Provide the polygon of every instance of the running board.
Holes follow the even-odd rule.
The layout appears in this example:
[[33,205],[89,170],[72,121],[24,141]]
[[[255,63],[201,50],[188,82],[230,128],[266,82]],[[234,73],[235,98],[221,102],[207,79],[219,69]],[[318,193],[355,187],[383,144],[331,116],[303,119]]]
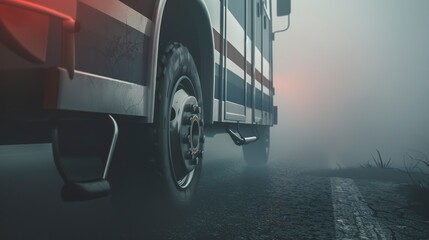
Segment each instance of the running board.
[[235,144],[239,146],[251,143],[256,141],[260,138],[257,136],[243,137],[239,129],[239,123],[237,123],[237,127],[236,132],[235,132],[229,128],[229,125],[226,129],[227,132],[230,136]]
[[[74,181],[69,178],[66,173],[61,161],[61,157],[59,153],[59,149],[56,150],[57,154],[54,154],[54,158],[55,164],[60,175],[64,182],[64,185],[62,189],[61,194],[63,201],[67,202],[78,201],[84,201],[109,196],[111,191],[110,185],[107,179],[107,176],[109,169],[114,150],[116,146],[117,139],[119,130],[118,131],[118,126],[114,118],[110,114],[109,117],[113,124],[113,132],[112,139],[106,162],[104,167],[103,174],[101,178],[89,181]],[[54,138],[58,139],[58,132],[57,128],[54,128]],[[56,147],[58,148],[58,144]]]

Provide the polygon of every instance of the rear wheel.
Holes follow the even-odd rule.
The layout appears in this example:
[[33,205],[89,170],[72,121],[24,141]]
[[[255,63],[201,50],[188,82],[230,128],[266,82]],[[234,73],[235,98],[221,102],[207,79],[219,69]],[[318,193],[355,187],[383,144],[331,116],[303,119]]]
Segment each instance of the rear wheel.
[[182,209],[188,205],[195,193],[202,167],[202,159],[204,139],[202,101],[202,94],[199,76],[193,59],[187,48],[180,44],[176,43],[171,43],[165,47],[159,57],[159,64],[157,84],[155,106],[154,132],[155,134],[155,162],[159,172],[161,188],[164,198],[170,206],[176,209]]
[[270,127],[268,126],[258,126],[257,128],[259,135],[259,139],[255,142],[245,145],[244,144],[242,148],[243,150],[243,157],[247,164],[252,165],[263,165],[267,162],[269,157],[270,139]]

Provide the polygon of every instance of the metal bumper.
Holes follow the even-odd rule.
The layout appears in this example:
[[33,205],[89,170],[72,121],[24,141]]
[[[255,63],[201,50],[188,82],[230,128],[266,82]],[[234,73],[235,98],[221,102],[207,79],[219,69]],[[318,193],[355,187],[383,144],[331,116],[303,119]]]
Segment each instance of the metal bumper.
[[[148,117],[146,100],[147,98],[147,87],[76,70],[75,65],[75,34],[78,25],[72,17],[47,7],[23,0],[0,0],[0,109],[1,117],[14,113],[26,113],[50,110],[65,110],[129,115]],[[25,20],[24,24],[17,28],[16,21]]]
[[68,71],[62,68],[41,68],[39,69],[26,69],[6,70],[0,71],[0,112],[3,116],[9,114],[31,113],[52,110],[62,110],[101,113],[118,114],[144,117],[148,114],[144,99],[147,97],[147,87],[110,78],[100,76],[79,71],[76,71],[72,80],[69,76]]
[[51,21],[51,18],[61,21],[62,25],[61,35],[62,39],[61,46],[61,57],[60,66],[65,68],[72,79],[75,68],[75,33],[77,29],[77,25],[76,20],[72,17],[50,8],[36,3],[22,0],[0,0],[0,32],[1,34],[0,41],[20,57],[30,62],[42,64],[46,62],[47,53]]

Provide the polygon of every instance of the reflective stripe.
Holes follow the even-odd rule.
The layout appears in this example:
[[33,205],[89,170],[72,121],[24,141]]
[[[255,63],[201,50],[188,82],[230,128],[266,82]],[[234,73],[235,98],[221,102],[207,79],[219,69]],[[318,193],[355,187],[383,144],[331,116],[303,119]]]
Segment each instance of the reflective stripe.
[[264,58],[263,59],[263,73],[264,77],[266,77],[268,81],[270,74],[270,65],[268,61]]
[[222,3],[221,1],[211,0],[205,0],[206,5],[209,11],[211,20],[212,26],[217,32],[220,32],[221,26],[221,11]]
[[214,54],[214,62],[219,65],[220,65],[221,54],[217,51],[215,49]]
[[[235,65],[241,68],[240,72],[245,70],[245,63],[247,67],[247,74],[251,75],[251,63],[247,61],[244,61],[244,56],[239,53],[237,49],[228,42],[228,60],[235,63]],[[257,48],[255,48],[255,64],[256,62],[255,69],[255,80],[260,83],[262,83],[265,87],[270,88],[269,76],[262,76],[260,71],[261,67],[260,66],[262,58],[261,54]],[[216,30],[213,30],[214,34],[215,48],[215,53],[220,57],[222,37]],[[219,62],[218,58],[214,61]],[[268,63],[265,59],[264,60]]]
[[245,43],[244,41],[245,31],[237,20],[228,9],[227,14],[227,22],[228,20],[227,27],[227,38],[229,43],[237,49],[242,56],[244,56],[244,49]]
[[80,0],[80,2],[84,3],[89,6],[90,6],[129,26],[148,36],[152,35],[151,34],[151,27],[152,21],[145,16],[121,2],[117,0],[104,1],[96,0]]
[[232,72],[239,77],[244,81],[244,71],[232,61],[229,59],[227,59],[227,66],[228,70]]

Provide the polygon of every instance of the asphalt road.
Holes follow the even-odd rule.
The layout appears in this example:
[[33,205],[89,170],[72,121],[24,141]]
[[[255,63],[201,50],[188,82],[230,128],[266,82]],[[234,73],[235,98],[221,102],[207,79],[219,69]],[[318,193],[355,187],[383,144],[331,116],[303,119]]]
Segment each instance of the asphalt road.
[[[150,190],[135,189],[141,196],[133,197],[133,201],[123,204],[118,208],[117,201],[112,197],[81,203],[63,203],[59,194],[62,184],[53,164],[50,144],[0,147],[0,240],[27,239],[201,239],[429,239],[429,219],[414,213],[396,191],[395,184],[335,177],[317,176],[305,173],[305,169],[297,168],[292,161],[284,160],[271,161],[265,168],[249,168],[239,156],[240,150],[232,149],[232,157],[213,157],[205,159],[198,194],[187,214],[173,219],[170,217],[160,220],[147,212],[157,213],[158,209],[145,205],[145,199],[151,196]],[[216,149],[208,150],[208,155],[216,156]]]

